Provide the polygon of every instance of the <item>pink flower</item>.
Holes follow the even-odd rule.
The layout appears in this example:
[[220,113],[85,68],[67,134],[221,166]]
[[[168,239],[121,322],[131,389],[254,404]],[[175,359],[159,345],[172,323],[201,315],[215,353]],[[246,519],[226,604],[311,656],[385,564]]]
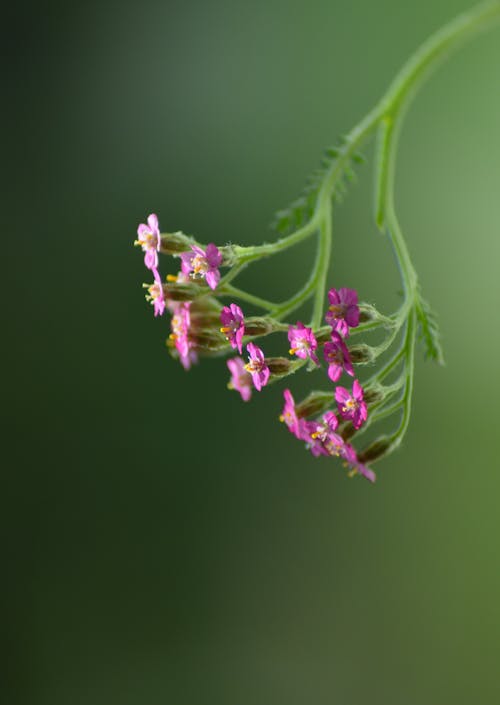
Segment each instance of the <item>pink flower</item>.
[[354,376],[354,371],[351,362],[348,349],[339,333],[333,331],[331,342],[325,343],[323,350],[325,359],[328,364],[328,376],[333,382],[337,382],[341,376],[344,369],[349,376]]
[[315,337],[311,328],[306,327],[299,321],[296,326],[289,326],[288,337],[291,347],[289,353],[303,359],[311,358],[316,364],[320,364],[314,350],[317,350],[317,342]]
[[359,429],[366,420],[368,415],[367,410],[367,406],[364,400],[363,389],[356,379],[353,384],[353,389],[352,394],[346,389],[340,386],[335,389],[335,398],[341,415],[344,419],[348,419],[352,421],[354,428]]
[[225,334],[230,343],[232,348],[237,349],[240,354],[242,353],[242,339],[245,333],[244,316],[240,307],[233,303],[228,307],[223,307],[220,316],[222,325],[223,327],[219,330]]
[[172,332],[169,338],[174,341],[175,346],[178,352],[181,363],[186,370],[190,368],[192,363],[197,362],[197,356],[193,344],[189,339],[190,317],[190,312],[191,302],[184,302],[176,304],[171,323]]
[[231,379],[228,385],[229,389],[234,389],[239,392],[244,402],[247,401],[251,398],[252,392],[252,379],[250,373],[246,371],[244,360],[240,357],[236,357],[231,359],[227,360],[227,365],[231,373]]
[[161,240],[158,221],[156,214],[150,214],[147,220],[147,224],[140,224],[137,231],[138,237],[134,244],[142,246],[142,249],[145,254],[144,262],[147,268],[153,271],[158,268],[158,253],[160,250]]
[[249,343],[246,347],[247,351],[249,354],[249,361],[245,368],[251,375],[255,387],[259,392],[267,383],[270,376],[270,371],[266,363],[263,351],[253,343]]
[[317,421],[312,421],[306,422],[307,436],[308,446],[314,456],[325,455],[331,455],[330,447],[336,444],[343,444],[342,438],[334,433],[338,426],[338,420],[336,416],[333,412],[329,411],[324,414],[321,422]]
[[150,301],[154,307],[154,316],[162,315],[164,313],[166,305],[162,281],[157,269],[152,269],[155,281],[148,289],[149,294],[145,297]]
[[307,423],[297,417],[295,407],[295,402],[290,390],[285,389],[283,393],[285,400],[285,404],[283,408],[282,414],[280,417],[280,421],[284,422],[292,434],[299,439],[304,439],[304,424]]
[[359,317],[358,296],[356,290],[341,287],[338,291],[332,287],[328,293],[328,297],[330,304],[329,308],[325,316],[326,322],[331,325],[333,330],[339,332],[345,339],[349,334],[349,327],[357,327],[359,324]]
[[211,289],[215,289],[220,279],[220,275],[219,268],[222,262],[222,255],[217,247],[213,244],[209,244],[205,250],[197,246],[191,245],[193,252],[186,252],[181,254],[182,266],[182,273],[189,274],[192,272],[191,276],[197,279],[204,278]]
[[360,474],[374,484],[376,480],[376,473],[358,460],[356,452],[352,446],[346,443],[344,449],[343,456],[346,465],[350,467],[350,475]]

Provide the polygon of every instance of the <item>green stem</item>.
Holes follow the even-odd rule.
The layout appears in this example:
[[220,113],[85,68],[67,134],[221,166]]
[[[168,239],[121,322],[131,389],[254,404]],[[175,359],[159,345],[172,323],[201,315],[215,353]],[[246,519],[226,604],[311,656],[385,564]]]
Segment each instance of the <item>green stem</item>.
[[270,311],[276,308],[277,304],[239,289],[227,283],[218,293],[220,295],[238,298],[265,310]]
[[319,327],[322,320],[327,276],[330,262],[332,234],[332,212],[331,201],[329,198],[325,203],[322,213],[323,217],[320,229],[320,235],[315,268],[316,273],[315,282],[315,297],[311,327],[315,329]]

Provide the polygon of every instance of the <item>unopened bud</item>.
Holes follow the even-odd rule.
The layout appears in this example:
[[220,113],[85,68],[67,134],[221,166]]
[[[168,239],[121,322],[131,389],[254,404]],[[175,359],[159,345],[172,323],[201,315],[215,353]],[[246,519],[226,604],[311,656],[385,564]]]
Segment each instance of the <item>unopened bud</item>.
[[353,346],[349,348],[349,352],[350,358],[352,363],[359,364],[367,364],[373,362],[375,358],[372,347],[368,345],[364,344],[353,345]]
[[280,357],[271,357],[265,359],[266,364],[270,370],[271,374],[279,376],[288,374],[290,370],[292,364],[290,360],[286,358]]
[[180,231],[179,232],[162,234],[161,239],[160,251],[164,254],[174,255],[191,249],[191,246],[196,244],[195,240]]
[[196,297],[199,292],[199,288],[197,286],[186,284],[167,284],[163,286],[164,294],[167,299],[174,301],[192,301]]
[[224,336],[221,335],[214,331],[206,330],[201,331],[196,331],[192,338],[192,342],[194,343],[196,349],[200,351],[221,351],[227,348],[227,342]]
[[358,454],[358,458],[361,463],[367,463],[378,459],[387,453],[391,445],[390,441],[387,437],[383,437],[376,440]]
[[364,390],[364,399],[367,404],[372,404],[381,401],[386,397],[385,392],[383,386],[377,385]]
[[245,324],[245,335],[255,336],[259,336],[266,335],[274,331],[274,327],[272,319],[261,317],[250,317],[245,319],[244,326]]
[[222,256],[222,266],[232,267],[233,265],[237,263],[237,257],[235,253],[233,245],[223,246],[218,248]]
[[357,430],[349,420],[345,422],[341,423],[337,430],[338,434],[342,437],[344,441],[350,440],[355,434]]
[[334,402],[334,393],[328,394],[324,392],[312,392],[311,394],[298,404],[296,406],[296,412],[298,417],[306,417],[320,414],[329,408]]

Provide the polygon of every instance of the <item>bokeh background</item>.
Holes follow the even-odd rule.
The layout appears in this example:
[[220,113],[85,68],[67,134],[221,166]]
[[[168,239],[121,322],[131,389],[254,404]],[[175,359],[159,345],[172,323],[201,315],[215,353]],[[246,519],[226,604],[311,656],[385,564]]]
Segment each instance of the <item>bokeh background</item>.
[[[140,252],[132,247],[138,222],[155,210],[164,230],[182,229],[205,242],[253,244],[272,237],[268,227],[273,212],[294,198],[325,147],[353,125],[372,106],[407,56],[436,28],[469,5],[467,1],[333,0],[219,0],[90,2],[12,4],[4,16],[3,52],[10,69],[4,84],[5,149],[7,172],[2,281],[5,287],[3,337],[2,608],[2,692],[6,705],[303,705],[442,705],[499,702],[498,664],[500,615],[498,411],[499,303],[500,30],[481,36],[439,69],[418,96],[405,122],[398,165],[397,196],[400,215],[425,293],[439,312],[448,364],[443,370],[418,358],[412,425],[402,450],[378,466],[378,484],[347,479],[337,463],[314,461],[277,422],[282,392],[278,384],[246,405],[227,391],[225,364],[208,360],[187,374],[165,353],[166,321],[153,319],[140,285],[147,280]],[[389,247],[372,223],[372,165],[367,164],[336,217],[332,283],[358,287],[363,298],[391,311],[399,284]],[[264,265],[247,279],[248,286],[270,296],[291,290],[305,279],[308,247]]]

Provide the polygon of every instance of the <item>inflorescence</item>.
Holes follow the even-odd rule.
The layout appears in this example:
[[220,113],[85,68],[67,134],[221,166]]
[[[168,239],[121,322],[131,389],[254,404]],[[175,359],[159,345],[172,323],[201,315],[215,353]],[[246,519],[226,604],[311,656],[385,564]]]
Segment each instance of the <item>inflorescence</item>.
[[[171,333],[166,344],[187,371],[202,356],[233,355],[226,361],[230,374],[229,388],[238,392],[244,402],[274,382],[283,380],[303,368],[323,370],[327,390],[314,390],[297,404],[289,388],[285,388],[281,422],[315,456],[338,457],[351,476],[359,475],[374,483],[375,474],[369,465],[397,450],[408,428],[414,377],[414,353],[417,337],[422,340],[427,356],[442,363],[438,327],[430,308],[423,297],[394,206],[394,174],[398,137],[405,109],[416,88],[431,67],[463,39],[500,17],[500,2],[490,2],[459,17],[428,40],[405,65],[377,105],[333,148],[326,150],[321,169],[310,179],[303,195],[286,210],[278,212],[275,225],[282,237],[274,242],[252,247],[203,245],[181,232],[161,233],[157,216],[152,214],[138,227],[136,244],[142,247],[146,267],[151,273],[153,282],[144,285],[156,317],[171,313]],[[403,302],[395,314],[383,315],[373,305],[359,302],[355,289],[328,287],[332,234],[332,209],[345,193],[345,180],[352,177],[354,165],[362,160],[358,148],[377,133],[375,221],[392,245],[403,286]],[[288,300],[275,303],[235,287],[232,282],[245,267],[265,257],[274,256],[309,238],[316,239],[317,256],[307,283]],[[366,446],[356,450],[353,445],[369,428],[377,429],[381,421],[391,422],[397,418],[396,426],[386,433],[375,432]],[[159,254],[180,258],[181,266],[179,272],[161,278]],[[266,356],[264,338],[272,334],[281,335],[283,356]],[[308,300],[312,302],[312,317],[308,323],[285,320]],[[354,335],[379,333],[378,344],[352,343]],[[356,368],[371,365],[373,373],[361,383]],[[260,316],[245,315],[242,305],[263,310]],[[338,384],[344,374],[351,379],[346,387]]]

